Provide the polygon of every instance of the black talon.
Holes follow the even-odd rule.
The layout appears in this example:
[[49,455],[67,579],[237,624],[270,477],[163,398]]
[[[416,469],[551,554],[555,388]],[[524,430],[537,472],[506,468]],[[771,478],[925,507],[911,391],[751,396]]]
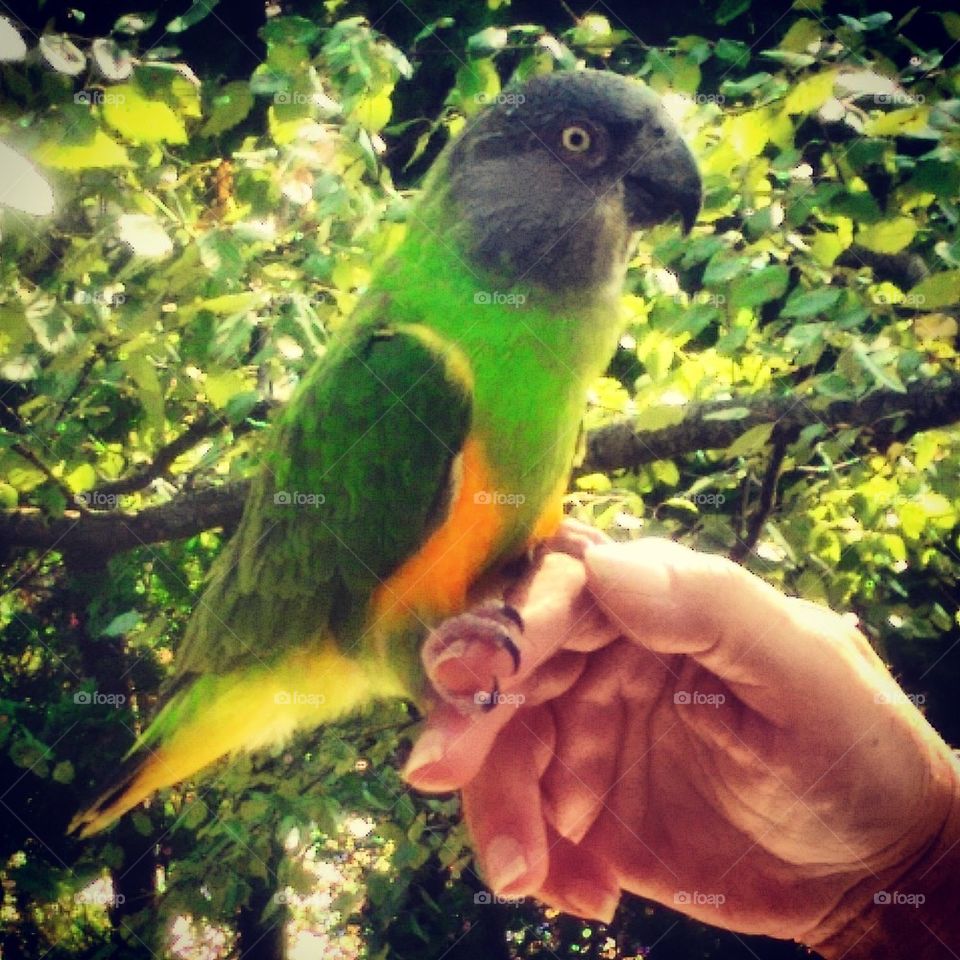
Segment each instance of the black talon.
[[520,668],[521,656],[519,648],[507,634],[501,634],[501,642],[503,647],[510,654],[513,664],[513,673],[516,674]]
[[523,633],[525,629],[524,621],[520,613],[513,607],[507,604],[503,604],[500,612],[506,617],[515,623],[520,632]]

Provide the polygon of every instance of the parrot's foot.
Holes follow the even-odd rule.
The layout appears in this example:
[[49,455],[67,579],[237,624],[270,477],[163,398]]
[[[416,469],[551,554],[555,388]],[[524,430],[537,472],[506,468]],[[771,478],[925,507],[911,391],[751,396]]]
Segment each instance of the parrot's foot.
[[447,620],[430,633],[421,654],[426,673],[436,693],[463,713],[492,710],[500,701],[499,677],[515,675],[520,665],[520,651],[516,640],[524,629],[522,617],[515,609],[501,602],[493,601],[483,604],[472,611]]

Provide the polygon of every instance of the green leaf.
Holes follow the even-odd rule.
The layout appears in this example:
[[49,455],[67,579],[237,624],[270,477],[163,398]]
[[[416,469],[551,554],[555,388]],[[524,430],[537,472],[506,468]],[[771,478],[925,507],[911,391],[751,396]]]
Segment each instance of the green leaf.
[[501,89],[500,78],[490,58],[469,61],[457,71],[455,85],[457,106],[468,116],[475,114],[487,103],[492,102]]
[[75,774],[74,765],[68,760],[57,762],[51,773],[51,778],[56,782],[63,784],[69,784],[74,780]]
[[815,290],[805,291],[798,287],[791,294],[788,298],[781,313],[782,316],[799,319],[805,319],[825,313],[838,302],[842,294],[841,290],[837,288],[827,287]]
[[138,610],[131,609],[113,618],[107,626],[102,631],[102,636],[112,637],[116,637],[125,635],[134,629],[141,621],[141,615]]
[[239,124],[249,115],[254,103],[254,96],[247,81],[235,81],[225,85],[213,98],[211,106],[210,116],[200,132],[204,136],[217,136]]
[[750,8],[751,0],[722,0],[714,16],[714,20],[719,26],[724,26],[740,16]]
[[752,456],[764,448],[769,441],[774,428],[776,424],[772,422],[758,424],[748,429],[726,448],[727,457],[733,458]]
[[860,364],[873,378],[876,382],[898,393],[906,393],[906,389],[898,376],[891,370],[885,369],[878,364],[871,355],[864,344],[857,341],[853,346],[853,355]]
[[167,31],[173,33],[180,33],[206,18],[218,4],[221,0],[194,0],[191,6],[184,14],[173,19],[166,26]]
[[951,270],[938,273],[931,274],[911,289],[908,294],[911,303],[921,310],[936,310],[960,302],[960,270]]
[[720,85],[719,92],[723,95],[730,98],[738,98],[757,89],[772,78],[772,74],[765,72],[757,72],[739,81],[724,80]]
[[761,268],[753,273],[736,280],[731,284],[731,305],[736,308],[743,307],[756,307],[782,296],[786,290],[789,279],[789,269],[780,263]]

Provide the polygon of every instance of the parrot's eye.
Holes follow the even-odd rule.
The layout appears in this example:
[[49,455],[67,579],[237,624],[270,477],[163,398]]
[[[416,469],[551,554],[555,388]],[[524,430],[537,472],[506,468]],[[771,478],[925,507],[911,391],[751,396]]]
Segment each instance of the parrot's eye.
[[561,136],[561,142],[564,149],[571,153],[578,154],[582,154],[590,150],[592,143],[592,138],[590,132],[582,126],[578,125],[572,125],[563,129]]

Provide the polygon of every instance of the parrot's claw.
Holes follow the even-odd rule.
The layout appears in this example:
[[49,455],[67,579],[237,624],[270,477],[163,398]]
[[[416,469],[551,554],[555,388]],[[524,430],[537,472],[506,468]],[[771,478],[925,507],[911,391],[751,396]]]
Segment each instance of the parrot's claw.
[[523,618],[515,608],[500,602],[488,602],[469,612],[445,621],[428,636],[421,655],[427,676],[440,698],[456,707],[463,713],[492,710],[501,700],[499,677],[515,675],[519,671],[521,660],[520,647],[516,641],[524,630]]

